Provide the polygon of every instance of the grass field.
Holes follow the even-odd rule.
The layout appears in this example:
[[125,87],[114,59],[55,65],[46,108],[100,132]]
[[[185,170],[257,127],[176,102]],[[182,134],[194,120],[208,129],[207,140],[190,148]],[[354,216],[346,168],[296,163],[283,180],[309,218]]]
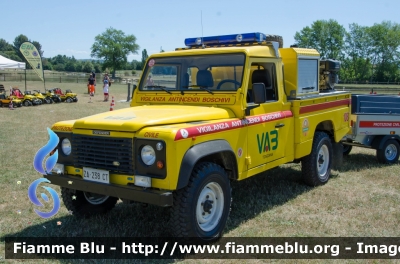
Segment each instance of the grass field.
[[[340,171],[334,171],[331,179],[326,185],[312,189],[301,182],[301,169],[299,164],[288,164],[243,181],[233,183],[233,207],[223,236],[228,237],[379,237],[383,236],[400,237],[400,163],[391,166],[377,163],[375,151],[354,147],[352,153],[344,159],[344,163]],[[72,83],[46,84],[47,88],[58,87],[78,93],[79,102],[69,104],[65,103],[19,108],[13,111],[4,108],[0,109],[0,191],[0,237],[9,236],[54,236],[58,237],[93,236],[128,237],[169,236],[167,225],[170,209],[153,206],[144,207],[139,204],[128,205],[120,203],[107,215],[89,219],[79,220],[69,214],[63,204],[58,214],[49,219],[42,219],[34,213],[35,206],[28,200],[27,193],[29,185],[42,176],[33,169],[32,161],[37,151],[48,142],[47,127],[58,121],[78,118],[110,110],[110,102],[104,102],[100,86],[92,104],[88,103],[89,97],[84,84],[77,85]],[[110,94],[116,98],[114,110],[129,107],[129,103],[119,101],[127,99],[127,85],[112,84]],[[39,260],[29,260],[22,263],[133,263],[141,261]],[[28,83],[28,90],[37,89],[43,90],[43,83]],[[4,239],[0,241],[0,263],[4,258]],[[207,263],[221,263],[227,261],[202,260]],[[242,263],[244,260],[230,260],[229,263]],[[200,261],[186,260],[184,262],[198,263]],[[308,259],[295,263],[309,263]],[[15,83],[2,83],[7,87]],[[59,194],[60,188],[52,186]],[[249,262],[258,263],[263,261],[254,260]],[[282,260],[273,262],[294,262]],[[347,261],[351,263],[366,261]],[[18,85],[22,91],[24,85]],[[316,263],[328,261],[317,260]],[[172,261],[161,261],[168,264]],[[59,220],[62,225],[56,225]]]

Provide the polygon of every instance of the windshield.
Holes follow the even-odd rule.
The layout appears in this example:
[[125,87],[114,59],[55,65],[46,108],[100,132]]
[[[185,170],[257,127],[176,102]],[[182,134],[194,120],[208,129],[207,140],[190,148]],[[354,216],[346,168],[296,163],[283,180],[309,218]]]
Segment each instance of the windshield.
[[210,93],[221,91],[235,91],[241,86],[245,59],[245,54],[232,54],[224,55],[203,55],[175,57],[153,58],[149,60],[142,76],[142,81],[139,88],[141,90],[162,90],[169,93],[175,91],[187,92],[194,91],[206,91]]

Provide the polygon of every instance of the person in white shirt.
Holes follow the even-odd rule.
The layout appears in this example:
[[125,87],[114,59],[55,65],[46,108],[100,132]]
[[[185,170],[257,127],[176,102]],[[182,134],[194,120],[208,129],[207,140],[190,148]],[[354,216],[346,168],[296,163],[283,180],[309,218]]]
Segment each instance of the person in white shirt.
[[109,79],[105,77],[103,81],[103,88],[104,98],[104,102],[107,102],[109,98]]

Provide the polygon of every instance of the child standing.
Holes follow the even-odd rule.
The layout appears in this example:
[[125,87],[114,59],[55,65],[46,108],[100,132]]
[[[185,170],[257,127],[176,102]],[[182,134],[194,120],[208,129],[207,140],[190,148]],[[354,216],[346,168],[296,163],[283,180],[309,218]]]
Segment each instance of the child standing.
[[104,84],[103,87],[104,98],[104,102],[107,102],[109,97],[109,80],[108,78],[104,78],[103,83]]

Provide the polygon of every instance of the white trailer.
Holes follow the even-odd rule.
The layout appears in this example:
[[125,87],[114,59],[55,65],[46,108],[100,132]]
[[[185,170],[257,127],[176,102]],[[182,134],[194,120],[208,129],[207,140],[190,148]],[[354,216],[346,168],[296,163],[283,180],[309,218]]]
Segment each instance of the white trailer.
[[344,155],[348,155],[354,146],[376,149],[376,155],[379,162],[391,164],[398,162],[400,151],[400,96],[388,95],[362,95],[352,94],[351,124],[352,130],[342,139],[343,147],[343,151]]

